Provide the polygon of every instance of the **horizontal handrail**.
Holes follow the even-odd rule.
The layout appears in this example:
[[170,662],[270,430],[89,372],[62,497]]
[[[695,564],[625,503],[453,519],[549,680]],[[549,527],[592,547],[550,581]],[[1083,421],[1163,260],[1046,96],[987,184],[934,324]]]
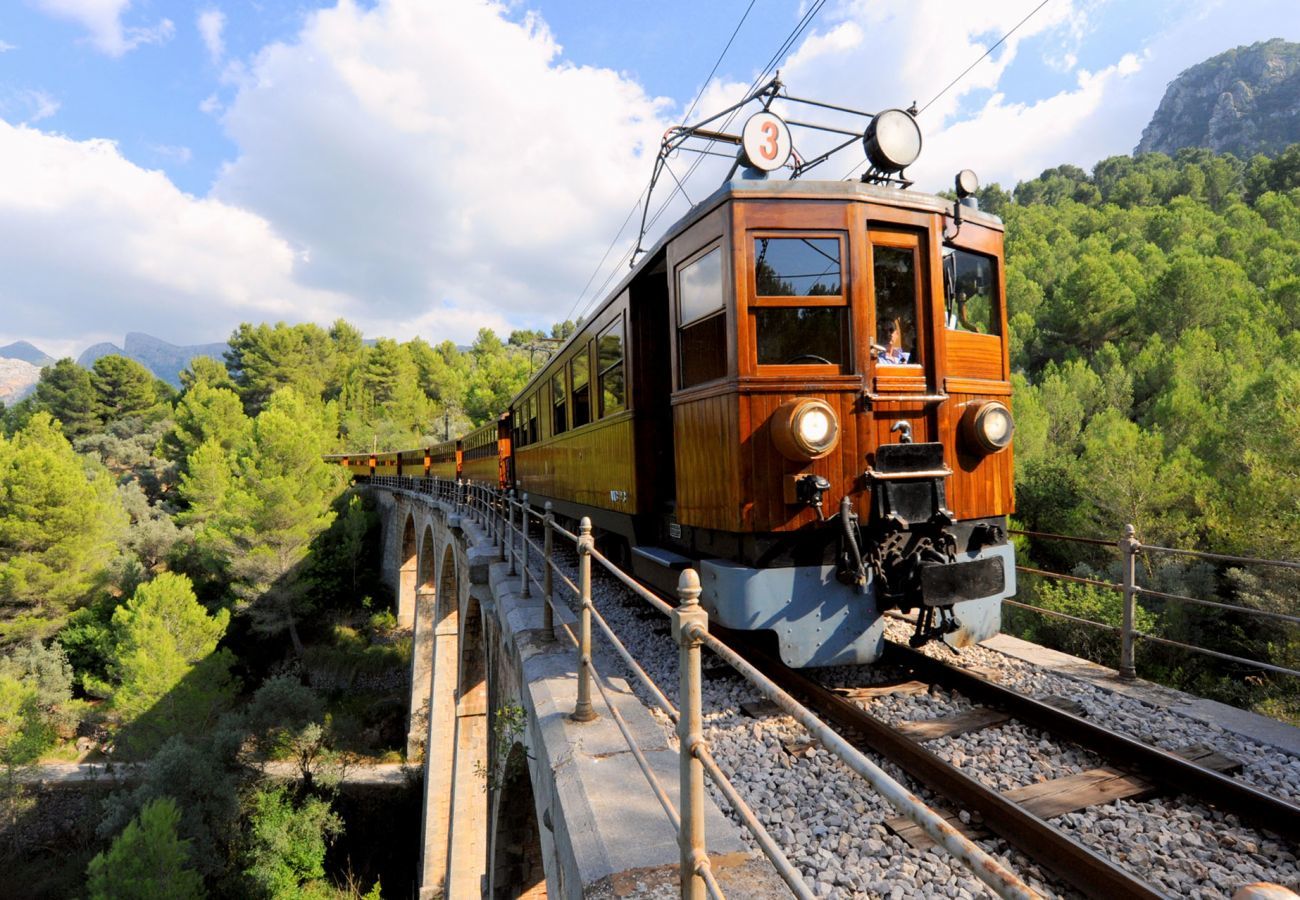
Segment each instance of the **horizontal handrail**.
[[1123,586],[1118,584],[1085,577],[1052,572],[1022,565],[1016,565],[1016,571],[1069,582],[1078,583],[1122,592]]
[[1004,598],[1003,603],[1010,606],[1040,613],[1051,617],[1058,618],[1081,624],[1088,625],[1118,633],[1122,630],[1119,627],[1089,619],[1073,616],[1069,614]]
[[1163,638],[1140,631],[1134,630],[1134,635],[1150,642],[1176,647],[1254,668],[1260,668],[1282,674],[1300,677],[1300,671],[1256,660],[1252,660],[1237,656]]
[[1151,551],[1220,561],[1281,567],[1300,571],[1300,562],[1292,561],[1249,557],[1165,547],[1156,545],[1142,544],[1141,549],[1145,551]]
[[1158,591],[1136,586],[1135,590],[1138,594],[1174,601],[1181,602],[1233,611],[1281,620],[1294,624],[1300,624],[1300,616],[1296,616],[1232,604],[1225,603]]

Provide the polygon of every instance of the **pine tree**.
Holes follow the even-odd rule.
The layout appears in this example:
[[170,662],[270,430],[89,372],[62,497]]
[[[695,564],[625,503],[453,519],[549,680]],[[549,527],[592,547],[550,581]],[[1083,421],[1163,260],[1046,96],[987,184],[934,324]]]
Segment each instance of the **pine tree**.
[[244,414],[242,404],[234,391],[223,387],[215,387],[204,381],[197,381],[180,399],[175,408],[173,426],[160,443],[158,453],[180,464],[184,472],[187,458],[208,440],[214,440],[227,452],[243,445],[251,432],[252,422]]
[[72,607],[91,593],[117,552],[117,540],[127,526],[127,517],[110,477],[101,467],[77,456],[48,412],[40,412],[9,440],[0,435],[0,641],[31,635],[46,635],[58,627]]
[[69,358],[58,360],[54,365],[42,369],[40,379],[33,394],[33,404],[36,409],[46,411],[61,423],[63,432],[70,440],[94,431],[100,424],[96,411],[97,407],[96,397],[89,372]]
[[137,818],[130,822],[109,849],[93,858],[87,869],[87,891],[92,900],[188,900],[205,896],[202,877],[190,867],[190,841],[179,839],[177,831],[180,815],[177,805],[170,797],[161,797],[145,805]]
[[295,805],[282,787],[267,788],[255,794],[249,819],[250,833],[247,855],[249,864],[245,872],[273,900],[301,897],[303,882],[324,877],[324,858],[329,845],[343,830],[342,820],[326,801],[313,797],[306,798],[300,805]]
[[96,408],[100,419],[109,422],[128,417],[142,415],[159,402],[159,393],[156,386],[157,379],[151,372],[139,363],[120,355],[114,354],[96,359],[90,374],[90,380],[96,396]]
[[234,686],[229,671],[235,657],[227,650],[216,650],[231,618],[227,609],[210,615],[197,600],[187,577],[165,572],[156,579],[137,588],[131,600],[117,609],[112,618],[114,644],[109,669],[112,682],[111,705],[126,725],[120,738],[134,756],[151,751],[167,737],[176,734],[193,734],[212,724],[232,699]]

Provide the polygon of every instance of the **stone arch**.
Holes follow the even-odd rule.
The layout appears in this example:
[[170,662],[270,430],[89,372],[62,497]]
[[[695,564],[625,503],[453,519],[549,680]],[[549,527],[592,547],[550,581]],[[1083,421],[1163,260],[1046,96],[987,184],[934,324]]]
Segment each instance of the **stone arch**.
[[461,623],[460,660],[456,692],[456,711],[455,757],[452,780],[452,826],[449,857],[455,863],[449,868],[446,883],[448,897],[479,896],[487,861],[487,784],[483,774],[488,764],[488,745],[491,738],[488,720],[488,672],[482,612],[476,599],[469,596]]
[[453,543],[448,540],[442,550],[442,560],[438,568],[433,633],[433,673],[425,757],[425,784],[420,891],[421,900],[444,895],[449,862],[456,727],[456,693],[459,664],[460,617],[459,612],[460,586]]
[[411,662],[411,686],[408,716],[407,761],[415,760],[422,752],[428,727],[429,706],[431,697],[434,643],[434,624],[436,595],[436,564],[437,546],[432,524],[425,522],[419,545]]
[[415,595],[418,561],[418,550],[415,517],[409,512],[405,517],[399,562],[397,617],[399,625],[403,627],[413,627],[415,614]]
[[525,746],[516,742],[498,770],[499,784],[494,785],[492,804],[492,823],[488,898],[495,900],[538,900],[548,897],[542,843],[536,815],[536,806]]

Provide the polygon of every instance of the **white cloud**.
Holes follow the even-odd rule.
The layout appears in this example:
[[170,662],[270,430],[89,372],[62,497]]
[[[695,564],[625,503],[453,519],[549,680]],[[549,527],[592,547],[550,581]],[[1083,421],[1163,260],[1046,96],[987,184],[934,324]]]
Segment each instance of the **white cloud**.
[[333,292],[303,287],[295,278],[301,255],[259,216],[212,199],[197,199],[181,192],[160,172],[141,169],[122,157],[113,143],[101,140],[77,141],[0,121],[0,240],[0,269],[6,273],[0,288],[0,303],[7,312],[4,329],[22,328],[19,337],[53,346],[73,336],[120,335],[135,328],[178,342],[220,339],[240,320],[325,319],[348,310],[347,299]]
[[17,49],[18,46],[3,40],[0,40],[0,53],[2,53]]
[[205,10],[200,13],[197,20],[197,26],[212,63],[216,65],[220,64],[224,56],[225,50],[223,38],[223,31],[226,21],[226,17],[222,11],[214,8]]
[[434,323],[461,340],[488,323],[545,324],[565,314],[648,176],[665,125],[665,105],[616,72],[569,64],[540,19],[528,16],[522,25],[507,21],[503,6],[486,2],[387,2],[368,10],[346,0],[336,8],[313,14],[292,45],[270,45],[250,64],[222,119],[241,154],[219,177],[214,195],[258,212],[310,253],[301,273],[306,283],[340,289],[367,302],[367,320],[392,334]]
[[192,151],[189,147],[181,145],[166,145],[157,144],[150,145],[150,149],[158,156],[182,165],[188,164],[192,159],[193,156]]
[[60,102],[45,91],[37,89],[15,89],[0,94],[0,115],[4,115],[27,124],[31,124],[54,116],[61,107]]
[[35,0],[35,5],[49,15],[79,24],[88,31],[91,44],[106,55],[119,57],[141,45],[166,43],[174,33],[174,25],[171,20],[164,18],[150,26],[125,26],[121,20],[130,8],[132,0]]

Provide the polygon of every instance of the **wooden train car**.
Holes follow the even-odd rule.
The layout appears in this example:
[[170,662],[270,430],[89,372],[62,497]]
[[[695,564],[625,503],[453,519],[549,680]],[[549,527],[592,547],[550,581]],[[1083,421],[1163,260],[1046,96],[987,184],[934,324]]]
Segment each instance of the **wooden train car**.
[[448,480],[455,480],[461,476],[461,452],[459,440],[447,440],[427,449],[428,461],[425,473],[426,477],[435,477]]
[[[973,172],[958,174],[959,202],[908,190],[899,173],[921,150],[913,113],[895,109],[874,115],[863,139],[872,168],[862,182],[775,181],[763,174],[782,165],[774,142],[770,166],[756,163],[769,145],[749,142],[751,133],[789,142],[784,123],[766,108],[782,87],[776,80],[743,102],[767,99],[739,137],[685,126],[661,148],[661,162],[682,135],[734,140],[749,167],[677,221],[513,399],[507,414],[461,438],[461,474],[465,479],[521,488],[536,507],[549,500],[562,517],[590,516],[615,556],[621,548],[638,578],[669,592],[686,565],[698,569],[709,614],[728,628],[771,633],[787,664],[809,666],[870,662],[883,648],[883,614],[889,609],[919,610],[913,643],[939,639],[960,647],[998,632],[1001,600],[1015,592],[1014,552],[1006,533],[1006,517],[1014,510],[1012,436],[1002,222],[977,209]],[[389,472],[388,454],[379,454],[377,473]],[[797,160],[795,174],[818,163]]]
[[512,405],[514,478],[535,504],[549,499],[562,515],[590,515],[598,527],[626,539],[637,576],[667,589],[687,564],[700,568],[706,605],[725,625],[774,631],[788,663],[807,666],[873,659],[883,633],[878,606],[936,610],[920,639],[941,636],[960,646],[990,636],[1000,628],[999,600],[1015,591],[1013,558],[1004,519],[1013,510],[1010,399],[1000,220],[968,208],[957,234],[947,236],[953,204],[939,197],[856,183],[732,181],[680,222],[521,392]]
[[372,473],[375,462],[372,454],[337,454],[324,457],[327,462],[340,465],[347,470],[353,479],[368,478]]
[[500,419],[492,421],[466,434],[461,440],[461,476],[468,481],[491,485],[495,487],[508,488],[510,484],[508,473],[510,442],[508,416],[504,415]]

